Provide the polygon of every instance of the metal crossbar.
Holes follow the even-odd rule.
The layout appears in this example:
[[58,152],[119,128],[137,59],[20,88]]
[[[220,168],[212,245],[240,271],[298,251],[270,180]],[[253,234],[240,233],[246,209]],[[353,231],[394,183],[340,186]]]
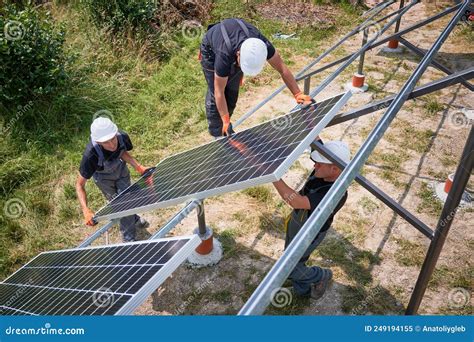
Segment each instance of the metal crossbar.
[[[460,8],[422,59],[414,72],[407,81],[398,95],[394,98],[389,107],[354,157],[341,174],[301,229],[240,311],[238,315],[249,315],[262,314],[271,301],[272,294],[285,281],[321,228],[335,208],[349,186],[356,177],[360,170],[407,99],[418,81],[426,70],[437,52],[448,37],[470,3],[470,0],[465,0]],[[436,243],[435,247],[430,247],[432,258],[425,260],[425,264],[430,266],[431,270],[422,269],[419,281],[419,290],[413,293],[411,309],[409,313],[413,313],[417,310],[428,281],[440,252],[445,236],[433,239],[432,245]],[[463,183],[465,179],[466,170],[457,172],[459,177],[464,176],[458,183]],[[448,205],[449,200],[445,205],[451,207],[452,203]],[[434,234],[439,235],[438,228]],[[470,159],[472,168],[472,155]]]

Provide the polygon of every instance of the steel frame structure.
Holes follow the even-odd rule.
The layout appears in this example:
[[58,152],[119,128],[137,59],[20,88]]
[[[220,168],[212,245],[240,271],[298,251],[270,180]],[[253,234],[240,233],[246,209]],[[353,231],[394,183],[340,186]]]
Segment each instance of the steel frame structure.
[[[421,58],[419,65],[401,89],[400,93],[336,116],[327,126],[332,126],[383,109],[387,109],[378,123],[349,164],[345,164],[320,144],[311,145],[344,170],[341,175],[315,211],[242,308],[238,315],[249,315],[262,314],[270,302],[272,292],[282,284],[296,264],[307,247],[317,234],[347,188],[355,180],[424,235],[431,241],[417,281],[406,311],[407,316],[416,314],[423,298],[428,282],[433,272],[471,173],[474,161],[474,127],[470,132],[454,177],[453,185],[444,206],[437,225],[433,230],[367,179],[358,173],[400,109],[406,101],[458,84],[462,85],[472,91],[474,86],[468,81],[474,77],[474,67],[453,73],[450,69],[435,61],[434,57],[470,4],[471,0],[466,0],[458,4],[406,28],[400,29],[402,17],[411,7],[417,4],[417,0],[413,1],[407,5],[401,0],[399,9],[374,22],[373,19],[396,1],[390,0],[381,3],[365,13],[365,20],[300,71],[296,76],[297,81],[303,81],[305,93],[314,96],[319,93],[338,76],[348,66],[359,57],[359,72],[362,72],[365,52],[393,40],[398,41]],[[391,21],[383,27],[380,35],[395,23],[395,32],[383,38],[377,37],[367,42],[367,34],[363,35],[362,47],[357,51],[312,71],[308,71],[343,43],[358,33],[366,31],[369,27],[392,17]],[[454,12],[455,14],[429,50],[425,52],[411,43],[403,36]],[[199,233],[205,234],[204,204],[202,200],[195,200],[188,203],[155,234],[150,239],[162,238],[197,207]],[[415,88],[417,82],[429,66],[433,66],[448,75],[446,77]],[[234,127],[238,126],[286,88],[284,84],[235,122]],[[319,84],[317,88],[310,93],[311,77],[342,63],[340,67]],[[78,246],[86,247],[116,224],[118,220],[111,220]]]

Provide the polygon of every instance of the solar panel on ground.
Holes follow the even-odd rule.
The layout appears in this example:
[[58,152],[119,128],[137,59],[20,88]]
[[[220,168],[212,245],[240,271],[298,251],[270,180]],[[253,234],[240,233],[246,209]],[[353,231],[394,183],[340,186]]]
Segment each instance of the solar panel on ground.
[[122,217],[136,213],[177,204],[192,199],[201,199],[216,195],[278,180],[331,120],[352,94],[347,92],[321,102],[303,110],[296,111],[234,134],[230,137],[220,139],[165,159],[159,163],[156,167],[98,211],[95,217],[97,221]]
[[200,243],[200,237],[195,236],[162,239],[96,247],[81,248],[41,253],[7,279],[0,283],[0,315],[100,315],[131,314],[186,258]]

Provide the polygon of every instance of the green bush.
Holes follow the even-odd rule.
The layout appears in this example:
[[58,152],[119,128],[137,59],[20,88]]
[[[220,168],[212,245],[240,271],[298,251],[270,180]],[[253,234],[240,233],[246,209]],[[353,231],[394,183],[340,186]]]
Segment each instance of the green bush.
[[168,60],[173,54],[183,46],[187,44],[186,40],[198,38],[203,31],[202,23],[209,19],[213,4],[212,0],[195,0],[191,1],[183,0],[170,1],[158,0],[79,0],[94,25],[107,33],[110,40],[118,51],[125,48],[128,52],[131,48],[147,59]]
[[64,30],[55,26],[54,22],[49,13],[29,6],[20,9],[14,5],[7,5],[0,8],[0,59],[2,63],[0,70],[0,101],[8,108],[23,105],[43,95],[53,93],[64,81],[66,77],[65,66],[67,58],[63,48],[64,40]]
[[154,18],[157,8],[156,1],[142,0],[82,0],[83,4],[88,11],[92,20],[96,26],[104,28],[113,34],[116,34],[130,29],[136,33],[151,30],[150,21]]

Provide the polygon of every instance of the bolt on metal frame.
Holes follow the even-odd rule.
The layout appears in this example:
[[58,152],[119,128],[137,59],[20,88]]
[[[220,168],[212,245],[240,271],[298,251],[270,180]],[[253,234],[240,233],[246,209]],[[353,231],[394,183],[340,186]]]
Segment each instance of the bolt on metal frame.
[[[346,62],[327,78],[310,95],[314,96],[320,92],[360,55],[359,74],[363,70],[364,56],[365,52],[383,44],[392,39],[396,39],[423,59],[416,70],[405,84],[398,96],[391,96],[347,113],[339,114],[329,123],[327,127],[388,107],[387,111],[352,161],[347,166],[321,144],[314,146],[318,151],[344,169],[344,178],[340,177],[327,196],[310,218],[292,243],[271,270],[241,310],[238,315],[261,314],[269,304],[271,291],[281,285],[301,256],[298,250],[305,250],[304,246],[309,244],[316,235],[334,207],[351,182],[354,179],[432,241],[409,304],[406,314],[416,314],[442,248],[467,181],[472,170],[473,159],[473,128],[471,131],[455,176],[452,188],[444,207],[435,232],[365,178],[359,175],[358,172],[405,101],[460,83],[472,91],[472,85],[467,81],[474,77],[474,68],[455,73],[432,59],[469,5],[469,0],[452,7],[400,31],[401,18],[417,1],[405,6],[402,0],[399,9],[374,22],[378,23],[397,14],[381,31],[380,35],[396,22],[395,33],[379,40],[375,38],[367,43],[367,29],[374,24],[371,20],[396,1],[392,0],[379,4],[364,14],[371,14],[368,18],[299,72],[296,76],[297,81],[304,80],[304,93],[310,94],[310,77],[341,63]],[[413,31],[457,10],[456,14],[426,54],[401,36]],[[361,49],[354,53],[306,74],[305,73],[349,38],[362,31],[364,35]],[[204,205],[202,201],[195,200],[188,203],[166,224],[149,239],[155,239],[163,237],[178,224],[195,208]],[[416,83],[430,64],[447,74],[445,78],[414,88]],[[236,121],[235,128],[287,87],[283,85]],[[119,221],[112,220],[83,242],[80,247],[87,246]],[[204,211],[201,207],[198,213],[199,228],[205,229]]]

